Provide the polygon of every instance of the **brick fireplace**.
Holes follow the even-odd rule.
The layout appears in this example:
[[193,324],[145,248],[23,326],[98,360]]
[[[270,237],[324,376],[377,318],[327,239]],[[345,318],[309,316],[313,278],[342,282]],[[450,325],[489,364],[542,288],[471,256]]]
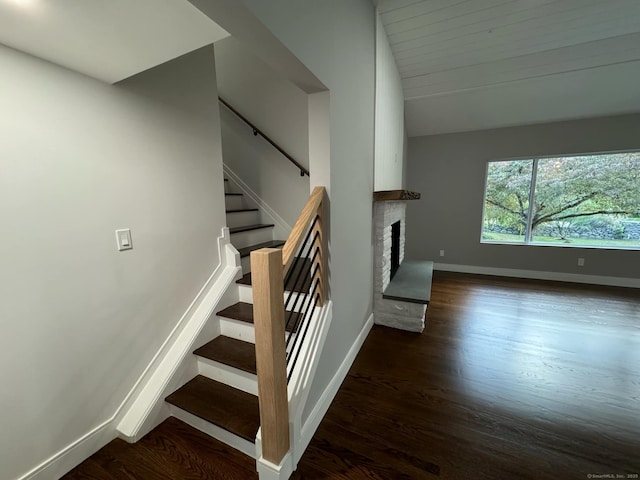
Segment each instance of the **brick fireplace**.
[[[420,198],[419,194],[402,190],[374,193],[374,224],[375,228],[374,261],[374,319],[376,324],[422,333],[425,325],[425,317],[428,301],[428,293],[425,300],[425,295],[412,293],[412,288],[407,288],[406,283],[416,284],[419,290],[423,282],[420,275],[413,281],[414,271],[422,270],[423,264],[432,262],[415,262],[405,261],[405,237],[407,200],[415,200]],[[424,284],[424,291],[430,292],[430,272],[429,282]],[[406,291],[407,295],[395,292],[397,290]]]

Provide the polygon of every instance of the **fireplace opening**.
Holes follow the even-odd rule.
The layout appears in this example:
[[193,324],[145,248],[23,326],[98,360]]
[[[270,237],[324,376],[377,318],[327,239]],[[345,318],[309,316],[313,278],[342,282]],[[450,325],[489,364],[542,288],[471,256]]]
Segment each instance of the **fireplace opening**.
[[397,221],[391,225],[391,258],[390,279],[392,279],[397,271],[400,263],[400,239],[401,221]]

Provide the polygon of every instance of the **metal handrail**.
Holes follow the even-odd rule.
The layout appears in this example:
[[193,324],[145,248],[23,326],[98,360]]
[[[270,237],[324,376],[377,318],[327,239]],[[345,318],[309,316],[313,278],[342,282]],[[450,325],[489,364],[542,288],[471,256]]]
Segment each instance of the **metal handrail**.
[[252,128],[254,136],[260,135],[300,170],[300,176],[309,176],[309,171],[303,166],[298,162],[281,147],[245,117],[226,101],[220,96],[218,98],[221,103],[248,125]]

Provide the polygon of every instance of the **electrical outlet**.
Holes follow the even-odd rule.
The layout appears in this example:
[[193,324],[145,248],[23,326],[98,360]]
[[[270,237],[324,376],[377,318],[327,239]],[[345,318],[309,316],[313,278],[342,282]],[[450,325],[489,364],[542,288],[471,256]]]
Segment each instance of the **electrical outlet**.
[[440,250],[439,255],[441,256],[439,257],[444,257],[445,255],[445,250]]
[[577,266],[578,264],[578,266],[583,267],[585,264],[585,259],[583,258],[578,258]]

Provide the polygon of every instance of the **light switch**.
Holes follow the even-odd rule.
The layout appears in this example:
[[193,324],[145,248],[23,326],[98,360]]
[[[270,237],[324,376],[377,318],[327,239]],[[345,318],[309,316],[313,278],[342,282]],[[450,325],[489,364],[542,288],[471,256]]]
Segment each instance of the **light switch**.
[[119,251],[125,250],[132,249],[131,233],[129,229],[121,229],[116,231],[117,247]]

